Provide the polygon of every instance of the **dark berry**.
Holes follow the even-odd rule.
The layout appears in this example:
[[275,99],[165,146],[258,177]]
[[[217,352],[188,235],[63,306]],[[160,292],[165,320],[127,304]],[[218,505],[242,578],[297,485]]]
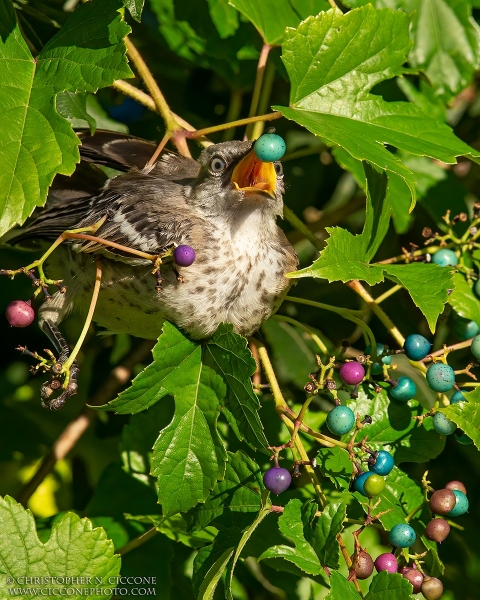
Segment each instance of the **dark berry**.
[[406,579],[412,584],[413,588],[413,593],[420,593],[421,589],[424,578],[423,574],[419,571],[417,569],[409,568],[401,575]]
[[458,430],[455,434],[455,438],[457,442],[461,443],[463,445],[468,445],[473,444],[473,440],[463,432]]
[[425,600],[438,600],[443,594],[443,586],[442,582],[438,579],[434,577],[425,577],[422,585],[421,590]]
[[348,433],[352,428],[355,422],[355,416],[352,410],[348,407],[340,405],[333,408],[328,414],[326,422],[329,430],[336,435],[342,435]]
[[441,515],[445,515],[454,508],[456,503],[456,498],[453,490],[447,489],[442,489],[434,492],[431,497],[429,503],[431,511],[435,514]]
[[382,492],[385,487],[385,480],[382,476],[375,473],[372,473],[370,477],[366,478],[363,486],[366,496],[370,498],[374,497],[378,495]]
[[290,472],[286,469],[281,467],[272,467],[264,473],[263,480],[266,489],[278,495],[284,491],[290,486],[292,479]]
[[260,136],[256,141],[254,145],[254,151],[257,158],[264,162],[272,162],[280,160],[284,156],[286,149],[285,141],[278,135],[271,133],[267,133]]
[[445,486],[446,489],[449,489],[453,491],[456,490],[460,491],[466,495],[467,491],[465,485],[461,482],[457,480],[455,480],[448,482]]
[[9,323],[12,327],[27,327],[32,323],[35,317],[35,313],[29,300],[28,302],[21,300],[14,300],[6,307],[6,316]]
[[412,527],[407,524],[400,523],[393,527],[389,534],[389,540],[392,545],[400,548],[404,548],[412,546],[416,539],[416,534]]
[[416,391],[416,385],[413,380],[406,376],[402,376],[397,380],[396,385],[392,385],[390,391],[390,395],[396,400],[405,402],[415,397]]
[[361,364],[356,361],[350,361],[346,362],[341,366],[339,374],[343,382],[349,385],[356,385],[360,383],[364,378],[365,374],[365,368]]
[[183,267],[187,267],[191,265],[195,261],[196,257],[195,250],[191,247],[187,245],[180,245],[175,248],[173,254],[174,260],[176,264]]
[[450,527],[447,521],[441,518],[437,518],[431,520],[427,525],[425,530],[425,534],[427,538],[438,543],[444,542],[450,531]]
[[381,450],[376,453],[376,457],[371,458],[374,462],[369,466],[369,470],[373,472],[383,476],[387,476],[392,470],[394,466],[394,459],[392,455],[387,451]]
[[477,335],[477,336],[473,338],[471,345],[471,351],[472,353],[475,357],[476,358],[480,360],[480,335]]
[[451,396],[450,400],[450,404],[455,404],[461,402],[467,401],[464,395],[465,390],[458,390]]
[[446,417],[443,413],[437,412],[433,417],[433,426],[435,430],[439,433],[443,435],[450,435],[455,431],[457,427],[455,423]]
[[452,250],[444,248],[444,249],[439,250],[433,254],[432,258],[432,262],[439,265],[443,267],[450,266],[455,266],[458,264],[459,260],[455,253]]
[[365,481],[372,476],[373,476],[373,473],[369,471],[370,472],[366,472],[362,473],[355,478],[353,486],[354,490],[367,497],[367,494],[364,488]]
[[447,516],[454,517],[460,516],[464,514],[468,511],[469,506],[469,502],[467,496],[462,492],[458,490],[453,490],[453,494],[455,495],[455,506],[447,513]]
[[442,363],[433,363],[428,369],[426,375],[427,383],[431,389],[437,392],[445,392],[451,390],[455,382],[455,374],[453,369],[449,365]]
[[374,567],[374,563],[371,557],[367,552],[362,550],[356,556],[352,556],[352,560],[355,572],[357,579],[363,580],[368,578],[372,574]]
[[[392,361],[392,356],[390,355],[380,357],[385,350],[385,346],[381,343],[377,343],[376,346],[377,361],[372,364],[371,371],[372,375],[377,375],[383,373],[383,368],[382,363],[386,365],[390,365]],[[365,355],[370,355],[372,359],[372,349],[371,345],[367,345],[365,349]]]
[[378,572],[382,571],[386,571],[389,573],[396,573],[398,568],[398,563],[396,557],[391,553],[385,553],[378,556],[375,561],[375,567]]
[[411,360],[417,361],[421,360],[426,357],[429,352],[430,352],[431,344],[425,337],[419,334],[410,334],[406,339],[404,343],[404,348],[406,356]]
[[477,323],[473,321],[466,319],[458,319],[454,325],[454,330],[458,337],[462,340],[466,340],[474,337],[480,333],[480,329]]

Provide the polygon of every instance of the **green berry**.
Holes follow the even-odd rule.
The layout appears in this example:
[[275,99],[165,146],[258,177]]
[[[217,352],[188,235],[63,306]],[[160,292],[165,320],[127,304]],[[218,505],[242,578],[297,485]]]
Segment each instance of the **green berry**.
[[454,325],[454,330],[458,337],[462,340],[466,340],[478,335],[480,331],[478,324],[474,321],[466,319],[458,319]]
[[457,426],[454,422],[447,418],[443,413],[437,412],[433,417],[433,424],[434,428],[439,434],[446,435],[450,435],[456,430]]
[[411,360],[417,361],[421,360],[426,357],[429,352],[430,352],[431,344],[425,337],[419,334],[411,334],[405,339],[404,346],[405,353],[407,357]]
[[381,476],[377,474],[373,473],[370,477],[366,478],[363,486],[366,494],[369,498],[379,495],[385,487],[385,479]]
[[[390,365],[392,361],[392,355],[381,356],[385,349],[385,345],[381,343],[377,343],[376,346],[377,361],[372,364],[371,371],[372,375],[377,375],[383,373],[383,368],[382,363],[386,365]],[[370,355],[372,358],[372,346],[368,344],[365,350],[365,355]]]
[[405,376],[401,376],[397,381],[395,387],[393,384],[390,390],[390,394],[392,398],[399,401],[406,402],[414,397],[416,393],[416,385],[413,380]]
[[450,400],[450,404],[455,404],[461,402],[467,402],[467,400],[464,395],[464,392],[466,392],[466,390],[458,390],[451,396]]
[[416,534],[412,527],[407,524],[400,523],[394,526],[389,534],[389,539],[391,544],[396,547],[400,548],[404,548],[409,547],[413,545],[416,539]]
[[284,156],[286,149],[285,141],[278,135],[271,133],[266,133],[259,137],[254,145],[254,151],[257,158],[264,162],[274,162],[279,160]]
[[463,432],[460,432],[455,434],[455,438],[460,444],[465,445],[469,445],[473,444],[473,440]]
[[475,358],[480,359],[480,335],[477,335],[477,336],[473,338],[471,346],[471,351]]
[[348,433],[352,428],[355,422],[355,416],[352,410],[348,407],[339,405],[332,409],[329,413],[326,421],[328,429],[333,433],[337,435],[342,435]]
[[373,474],[372,472],[368,471],[369,472],[364,472],[357,476],[355,479],[353,484],[354,490],[358,492],[364,496],[368,496],[364,488],[365,483]]
[[453,370],[449,365],[442,363],[434,363],[428,368],[426,376],[427,382],[431,389],[437,392],[445,392],[451,390],[455,382],[455,374]]
[[443,267],[450,266],[455,266],[458,264],[459,260],[455,253],[452,250],[444,248],[434,253],[432,257],[432,262],[439,265]]
[[462,492],[458,490],[453,490],[453,492],[456,497],[456,501],[455,505],[452,510],[445,514],[451,517],[455,517],[460,516],[464,514],[468,511],[469,506],[469,502],[467,496]]

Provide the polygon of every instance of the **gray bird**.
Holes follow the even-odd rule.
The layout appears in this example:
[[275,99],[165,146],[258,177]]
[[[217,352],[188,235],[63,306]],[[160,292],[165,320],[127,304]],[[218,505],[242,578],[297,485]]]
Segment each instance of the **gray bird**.
[[[84,161],[101,164],[127,172],[105,181],[99,169],[82,162],[72,178],[58,177],[53,186],[49,205],[19,238],[55,239],[65,230],[83,228],[105,220],[94,236],[151,254],[161,254],[184,243],[196,251],[196,261],[190,267],[177,267],[169,256],[161,265],[161,292],[152,271],[152,262],[90,241],[75,241],[64,244],[52,254],[47,263],[48,276],[63,280],[67,291],[55,293],[39,310],[39,324],[51,339],[60,355],[59,365],[68,357],[68,347],[57,327],[71,311],[86,315],[91,298],[95,276],[95,256],[102,255],[103,271],[101,288],[93,319],[111,333],[123,332],[150,340],[159,337],[164,319],[174,323],[195,340],[210,336],[222,322],[232,323],[237,333],[248,336],[279,307],[291,283],[285,273],[295,270],[298,262],[295,252],[276,222],[283,213],[283,172],[280,162],[266,163],[256,158],[250,141],[236,141],[214,144],[203,150],[197,161],[166,151],[153,166],[144,167],[156,147],[149,142],[117,133],[98,132],[94,137],[82,135],[81,157]],[[69,387],[56,399],[49,399],[55,386],[45,383],[41,395],[50,408],[58,408],[76,391],[77,364],[71,370]]]

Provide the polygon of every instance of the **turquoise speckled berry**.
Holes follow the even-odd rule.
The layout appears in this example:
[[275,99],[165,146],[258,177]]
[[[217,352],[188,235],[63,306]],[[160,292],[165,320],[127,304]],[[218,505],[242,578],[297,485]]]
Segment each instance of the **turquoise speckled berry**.
[[462,432],[458,434],[455,434],[455,438],[460,444],[465,445],[469,445],[473,444],[473,440],[463,432]]
[[455,404],[461,402],[467,401],[467,400],[464,395],[464,391],[467,391],[465,390],[458,390],[451,396],[450,400],[450,404]]
[[416,534],[412,527],[407,524],[400,523],[394,526],[389,534],[389,539],[391,544],[396,547],[400,548],[404,548],[409,547],[413,545],[416,539]]
[[445,435],[450,435],[456,430],[457,426],[454,422],[447,418],[443,413],[437,412],[433,417],[433,426],[436,431],[440,434]]
[[355,416],[352,410],[348,407],[339,405],[332,409],[328,414],[326,422],[329,430],[336,435],[342,435],[348,433],[352,428],[355,422]]
[[373,475],[374,474],[370,471],[362,473],[357,477],[355,478],[353,486],[355,491],[359,492],[361,494],[366,497],[368,497],[366,492],[365,491],[364,486],[366,479]]
[[376,453],[376,457],[372,455],[372,458],[375,462],[369,466],[369,470],[382,476],[387,476],[392,470],[394,466],[394,459],[392,455],[387,451],[381,450]]
[[427,383],[431,389],[437,392],[445,392],[451,390],[455,382],[455,374],[453,369],[449,365],[442,363],[433,363],[428,369],[426,375]]
[[425,337],[419,334],[410,334],[406,339],[404,343],[404,348],[406,356],[411,360],[417,361],[421,360],[426,357],[429,352],[430,352],[431,344]]
[[413,380],[405,376],[401,376],[397,381],[396,386],[391,386],[390,393],[391,397],[397,400],[405,402],[415,397],[416,391],[416,385]]
[[479,325],[474,321],[466,319],[458,319],[454,324],[454,330],[458,337],[462,340],[466,340],[474,337],[478,335],[480,331]]
[[434,253],[432,257],[432,262],[439,265],[443,267],[450,266],[456,266],[459,261],[457,256],[452,250],[444,248]]
[[469,506],[469,502],[467,496],[462,492],[458,490],[452,490],[456,497],[456,503],[453,509],[446,513],[447,516],[454,517],[460,516],[464,514],[468,511]]
[[271,133],[267,133],[259,137],[254,145],[254,150],[256,157],[265,162],[272,162],[280,160],[284,156],[286,149],[285,141],[278,135]]
[[475,358],[480,359],[480,335],[477,335],[477,336],[473,338],[471,346],[471,351]]
[[[371,370],[372,375],[377,375],[383,373],[383,368],[381,363],[388,365],[390,365],[392,361],[392,356],[390,355],[384,356],[380,358],[385,349],[385,345],[381,343],[377,343],[376,346],[377,360],[380,362],[376,362],[372,365]],[[367,345],[364,351],[365,355],[370,355],[372,358],[372,349],[371,345]]]

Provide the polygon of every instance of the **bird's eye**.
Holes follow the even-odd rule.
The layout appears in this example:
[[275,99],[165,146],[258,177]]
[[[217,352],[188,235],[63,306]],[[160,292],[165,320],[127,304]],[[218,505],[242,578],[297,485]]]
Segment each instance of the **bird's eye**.
[[283,168],[281,163],[279,162],[275,162],[274,165],[275,172],[278,178],[279,177],[283,177]]
[[210,162],[209,169],[212,174],[217,175],[221,174],[225,169],[226,167],[226,162],[222,158],[218,156],[214,156],[211,160]]

